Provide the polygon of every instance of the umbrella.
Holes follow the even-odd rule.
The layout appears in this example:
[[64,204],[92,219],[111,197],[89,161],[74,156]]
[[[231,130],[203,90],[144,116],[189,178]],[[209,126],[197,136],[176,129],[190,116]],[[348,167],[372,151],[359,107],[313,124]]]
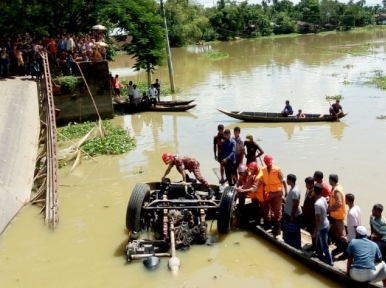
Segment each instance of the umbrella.
[[101,47],[108,47],[108,44],[104,42],[100,41],[101,42],[95,42],[95,44]]
[[93,26],[92,29],[95,30],[107,30],[107,28],[105,26],[101,25],[98,24],[98,25]]

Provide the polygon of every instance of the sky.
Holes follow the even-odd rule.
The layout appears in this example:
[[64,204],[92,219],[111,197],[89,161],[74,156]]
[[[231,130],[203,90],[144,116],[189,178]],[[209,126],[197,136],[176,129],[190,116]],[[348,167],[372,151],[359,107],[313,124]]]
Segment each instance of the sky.
[[[210,7],[217,3],[217,0],[195,0],[195,2],[202,4],[206,7]],[[382,7],[382,1],[380,0],[366,0],[366,6],[375,6],[376,4],[380,4]],[[262,1],[260,0],[249,0],[248,3],[253,4],[257,4],[255,3],[261,4]],[[293,3],[297,3],[300,1],[298,0],[289,0],[292,1]],[[342,2],[346,3],[349,1],[347,0],[342,0],[344,1],[339,1]],[[238,2],[243,2],[241,1],[235,0]],[[356,0],[353,1],[356,2]]]

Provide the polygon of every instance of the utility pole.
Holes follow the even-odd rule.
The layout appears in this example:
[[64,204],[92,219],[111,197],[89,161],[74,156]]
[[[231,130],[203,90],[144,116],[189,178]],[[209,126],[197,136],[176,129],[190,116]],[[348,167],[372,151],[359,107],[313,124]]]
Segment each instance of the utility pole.
[[163,17],[164,21],[165,32],[166,38],[166,47],[168,66],[169,74],[171,91],[172,93],[176,93],[175,92],[174,75],[172,62],[171,55],[169,40],[168,35],[168,31],[166,17],[163,2],[163,0],[160,0],[160,3]]

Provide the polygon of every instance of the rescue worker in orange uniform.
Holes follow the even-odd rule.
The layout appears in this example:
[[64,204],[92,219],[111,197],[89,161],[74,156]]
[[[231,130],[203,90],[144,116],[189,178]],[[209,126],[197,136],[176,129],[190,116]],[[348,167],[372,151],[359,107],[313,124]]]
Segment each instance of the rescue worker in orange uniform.
[[337,174],[329,174],[329,182],[331,186],[331,191],[329,201],[329,206],[328,211],[330,215],[331,229],[333,240],[336,244],[337,248],[331,251],[332,256],[335,256],[345,251],[346,251],[348,245],[347,242],[346,232],[345,228],[344,221],[346,217],[346,210],[345,195],[343,187],[338,183],[339,179]]
[[257,224],[261,224],[260,223],[261,214],[266,211],[260,211],[260,209],[265,207],[260,207],[260,203],[264,203],[264,195],[263,186],[257,187],[257,182],[258,184],[262,174],[262,170],[258,166],[257,162],[251,162],[247,167],[244,163],[239,165],[239,174],[241,170],[246,171],[246,176],[241,176],[244,174],[240,174],[240,178],[236,185],[236,190],[238,193],[239,203],[244,203],[247,196],[251,199],[253,207],[254,213],[252,221],[257,220]]
[[287,197],[288,192],[285,179],[284,178],[280,168],[273,165],[274,160],[271,155],[265,155],[264,160],[266,166],[262,168],[262,172],[261,183],[259,183],[259,187],[262,183],[264,186],[264,191],[267,195],[266,196],[266,203],[268,206],[268,212],[265,217],[264,222],[264,229],[270,229],[271,215],[272,213],[274,216],[274,220],[272,232],[276,237],[281,234],[282,203],[283,193],[283,188],[284,186],[285,195],[283,196]]
[[207,188],[208,194],[208,198],[212,198],[215,193],[211,188],[208,183],[201,174],[200,167],[200,163],[194,158],[190,156],[180,155],[167,153],[163,153],[162,158],[163,162],[168,165],[168,167],[165,172],[161,180],[164,181],[165,177],[169,174],[173,166],[176,166],[177,171],[182,175],[182,184],[186,184],[186,175],[185,170],[192,172],[197,180]]

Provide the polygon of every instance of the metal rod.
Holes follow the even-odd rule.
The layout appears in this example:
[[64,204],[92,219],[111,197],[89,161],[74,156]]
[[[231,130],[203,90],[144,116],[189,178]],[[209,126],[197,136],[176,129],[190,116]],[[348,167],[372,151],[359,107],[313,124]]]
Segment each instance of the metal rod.
[[171,254],[167,253],[155,253],[151,254],[138,254],[130,255],[129,258],[131,260],[136,260],[146,258],[153,256],[158,257],[171,257]]
[[171,56],[170,45],[169,41],[167,24],[165,12],[164,7],[163,0],[160,0],[160,3],[163,17],[165,30],[166,40],[166,47],[168,66],[171,92],[174,93],[175,93],[174,75],[172,61]]
[[193,209],[217,209],[220,207],[217,205],[215,206],[189,206],[171,207],[146,207],[142,209],[147,210],[155,210],[160,209],[171,210],[176,210]]

